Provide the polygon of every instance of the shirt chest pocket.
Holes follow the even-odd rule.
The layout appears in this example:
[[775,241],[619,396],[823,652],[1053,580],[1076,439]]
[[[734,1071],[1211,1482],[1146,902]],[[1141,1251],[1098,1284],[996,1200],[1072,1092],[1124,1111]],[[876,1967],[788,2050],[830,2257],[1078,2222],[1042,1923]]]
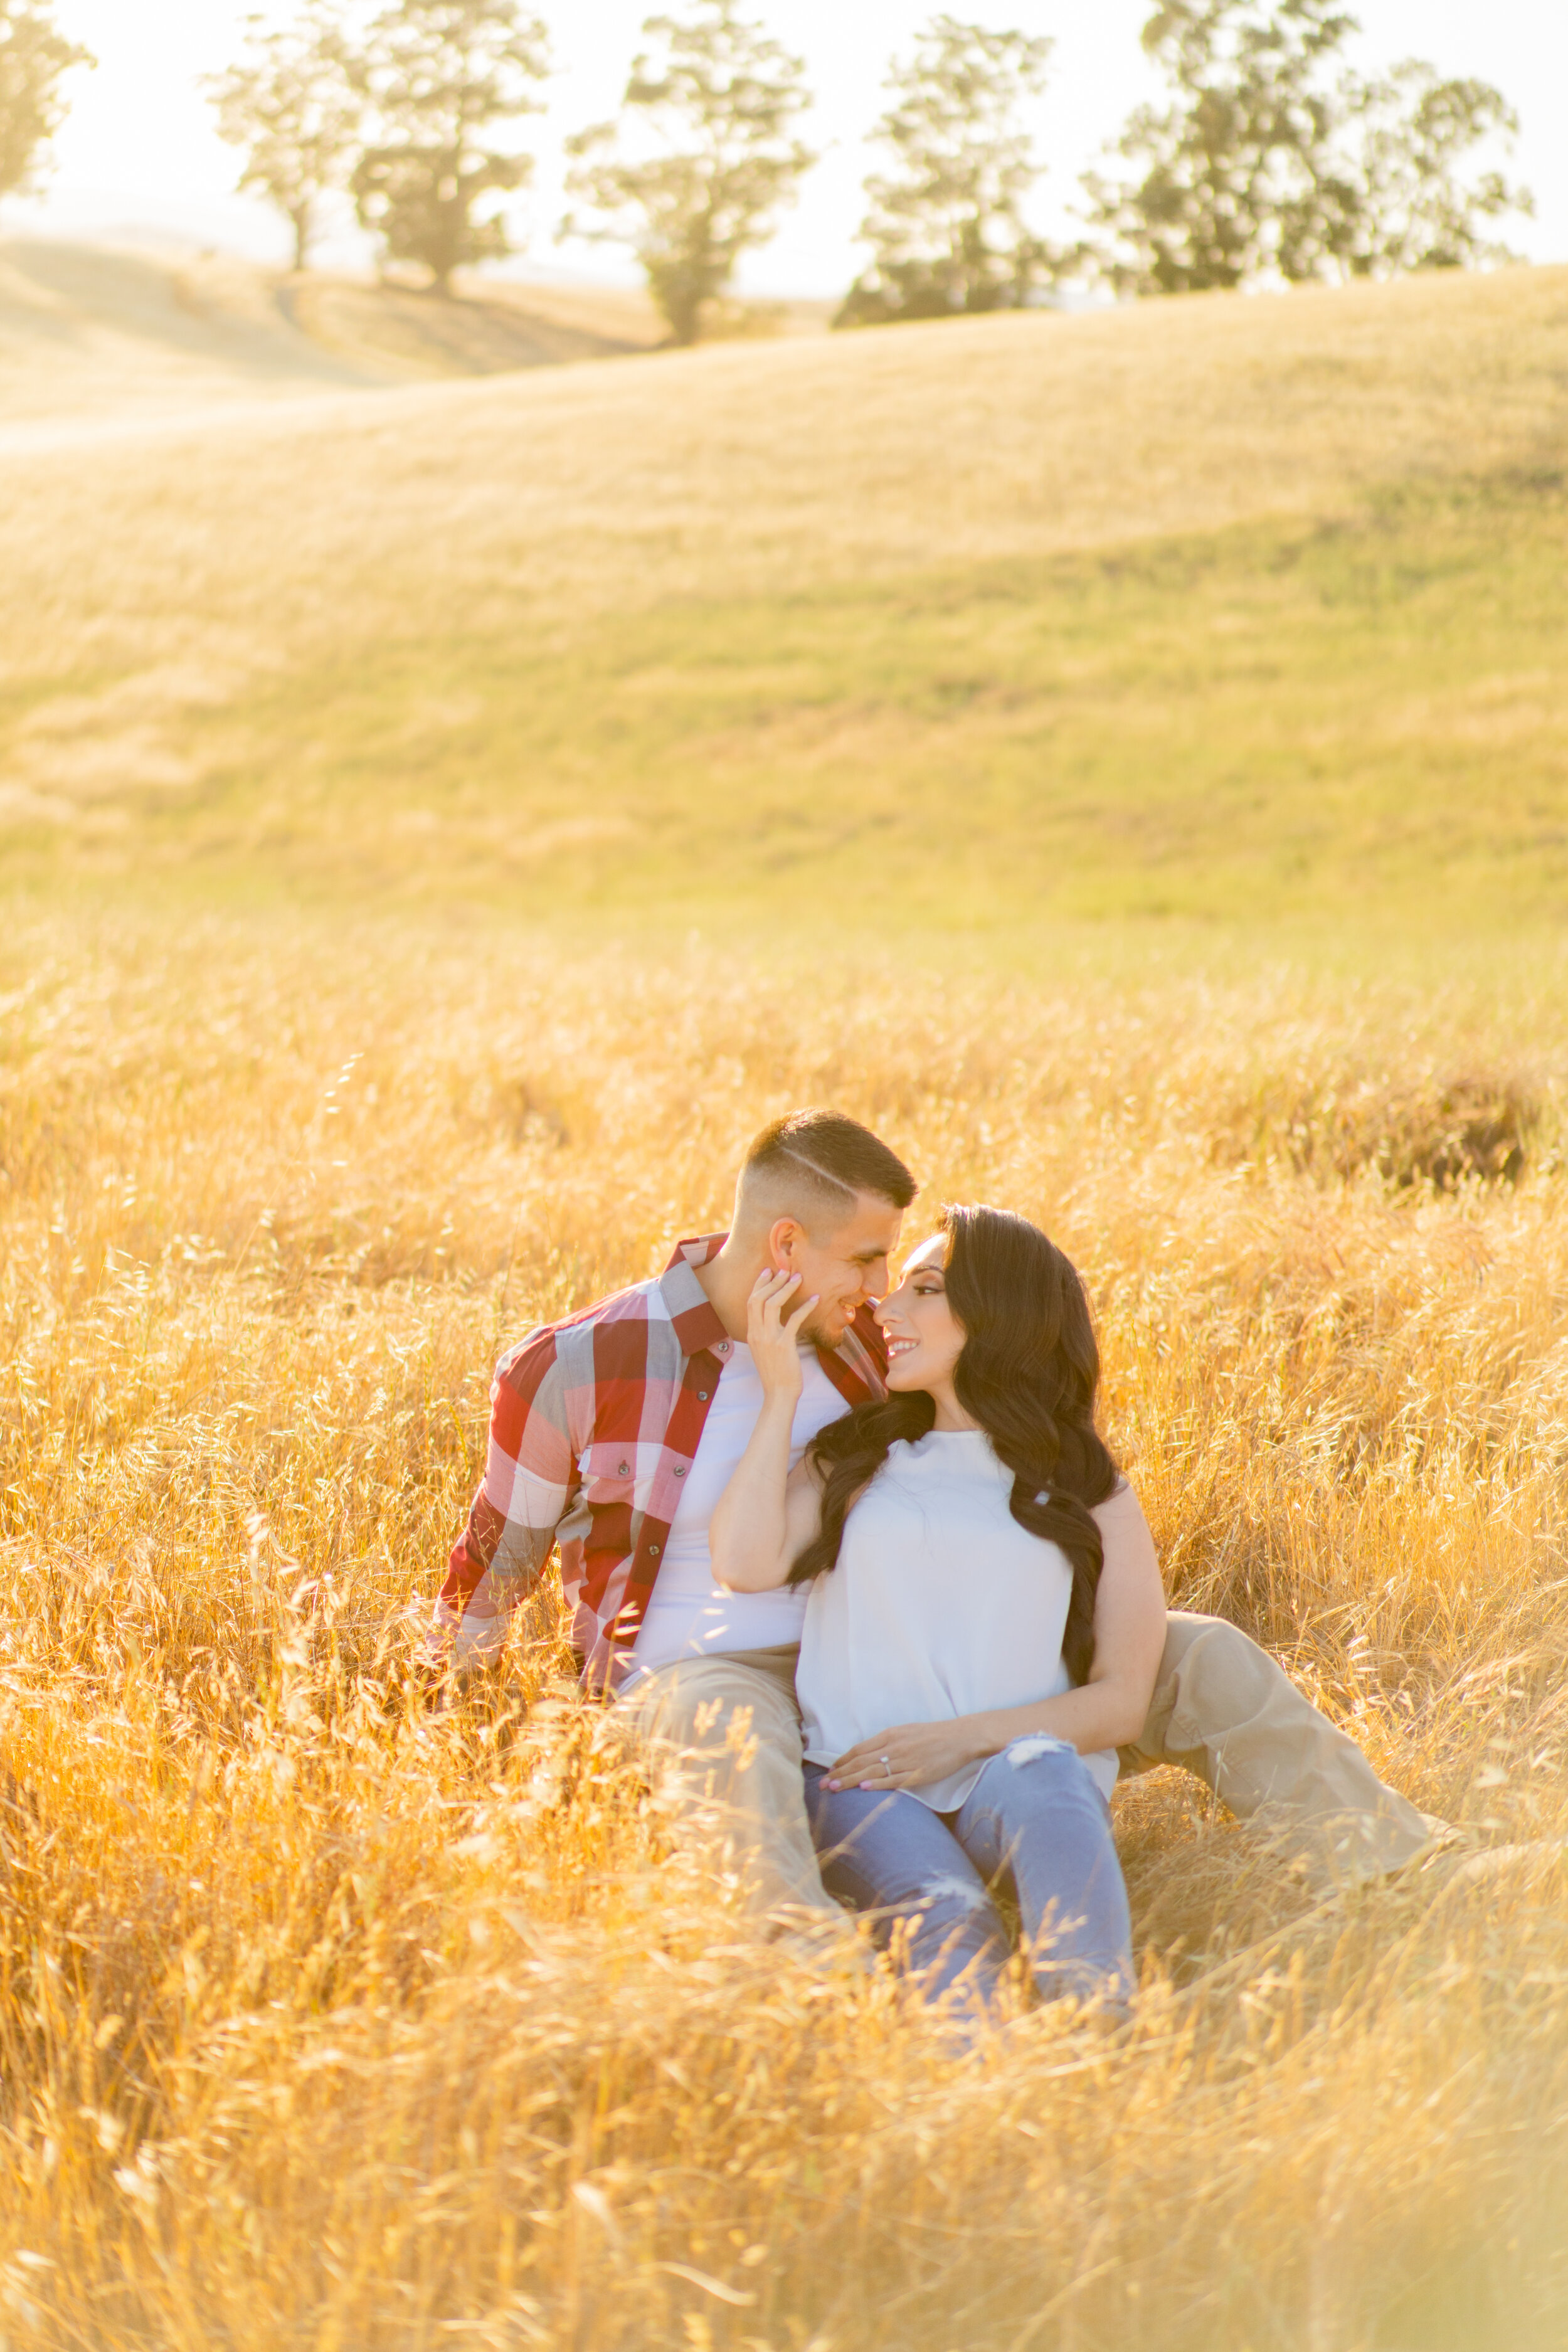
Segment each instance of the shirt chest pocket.
[[640,1510],[647,1509],[663,1457],[662,1447],[611,1439],[593,1442],[577,1457],[583,1496],[592,1507],[629,1506]]
[[582,1496],[592,1509],[627,1507],[668,1523],[678,1511],[693,1465],[656,1443],[637,1444],[625,1441],[605,1440],[593,1442],[578,1457]]

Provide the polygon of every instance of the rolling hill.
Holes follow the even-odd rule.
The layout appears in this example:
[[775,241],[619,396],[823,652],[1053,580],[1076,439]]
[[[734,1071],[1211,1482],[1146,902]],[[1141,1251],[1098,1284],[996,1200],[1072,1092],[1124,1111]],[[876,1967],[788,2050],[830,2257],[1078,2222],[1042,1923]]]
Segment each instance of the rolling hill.
[[286,402],[18,428],[0,446],[3,807],[12,873],[226,877],[226,888],[465,892],[531,905],[779,902],[873,883],[889,908],[943,917],[1158,911],[1269,919],[1320,912],[1468,922],[1557,916],[1568,893],[1568,765],[1561,588],[1568,404],[1568,270],[1518,270],[1249,301],[1217,296],[1080,316],[1030,314],[365,391],[321,375]]
[[0,241],[0,436],[74,417],[97,421],[199,414],[206,405],[284,400],[331,389],[366,390],[426,380],[493,373],[647,349],[659,340],[660,324],[642,297],[611,290],[479,280],[455,299],[440,299],[405,286],[323,273],[280,274],[215,252],[178,254],[34,237]]

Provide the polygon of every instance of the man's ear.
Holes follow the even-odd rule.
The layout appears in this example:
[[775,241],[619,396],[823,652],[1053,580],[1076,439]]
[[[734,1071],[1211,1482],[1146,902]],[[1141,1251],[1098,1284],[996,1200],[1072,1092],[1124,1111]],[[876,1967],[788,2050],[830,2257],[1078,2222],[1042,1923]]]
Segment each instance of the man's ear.
[[795,1218],[786,1216],[774,1221],[768,1232],[767,1245],[770,1263],[776,1271],[791,1272],[795,1270],[796,1254],[806,1237],[803,1227]]

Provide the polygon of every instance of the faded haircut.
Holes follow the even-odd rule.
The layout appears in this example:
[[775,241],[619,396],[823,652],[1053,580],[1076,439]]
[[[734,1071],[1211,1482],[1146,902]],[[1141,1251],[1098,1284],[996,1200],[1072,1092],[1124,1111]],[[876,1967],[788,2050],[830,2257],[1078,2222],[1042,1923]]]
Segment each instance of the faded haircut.
[[815,1234],[839,1227],[852,1213],[857,1197],[866,1193],[904,1210],[913,1198],[918,1187],[903,1161],[866,1127],[844,1114],[807,1108],[785,1115],[766,1126],[750,1145],[741,1172],[740,1194],[748,1208],[796,1216]]

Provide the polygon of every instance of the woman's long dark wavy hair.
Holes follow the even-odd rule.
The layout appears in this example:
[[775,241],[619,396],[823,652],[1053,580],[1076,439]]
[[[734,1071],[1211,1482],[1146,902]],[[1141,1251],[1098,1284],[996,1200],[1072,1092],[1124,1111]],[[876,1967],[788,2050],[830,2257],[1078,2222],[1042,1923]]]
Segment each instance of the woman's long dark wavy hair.
[[[1101,1538],[1090,1508],[1108,1498],[1119,1484],[1118,1467],[1094,1424],[1100,1369],[1098,1347],[1080,1277],[1067,1257],[1037,1227],[1021,1215],[984,1206],[954,1206],[943,1213],[949,1242],[944,1275],[949,1303],[966,1337],[952,1379],[959,1403],[983,1427],[1002,1464],[1013,1473],[1010,1514],[1027,1532],[1058,1545],[1072,1565],[1072,1587],[1062,1652],[1074,1684],[1085,1682],[1093,1660],[1095,1602],[1103,1559]],[[936,1407],[928,1392],[913,1391],[857,1407],[818,1433],[807,1453],[823,1483],[821,1531],[790,1568],[789,1582],[798,1584],[835,1567],[847,1512],[899,1439],[916,1441],[931,1430]]]

